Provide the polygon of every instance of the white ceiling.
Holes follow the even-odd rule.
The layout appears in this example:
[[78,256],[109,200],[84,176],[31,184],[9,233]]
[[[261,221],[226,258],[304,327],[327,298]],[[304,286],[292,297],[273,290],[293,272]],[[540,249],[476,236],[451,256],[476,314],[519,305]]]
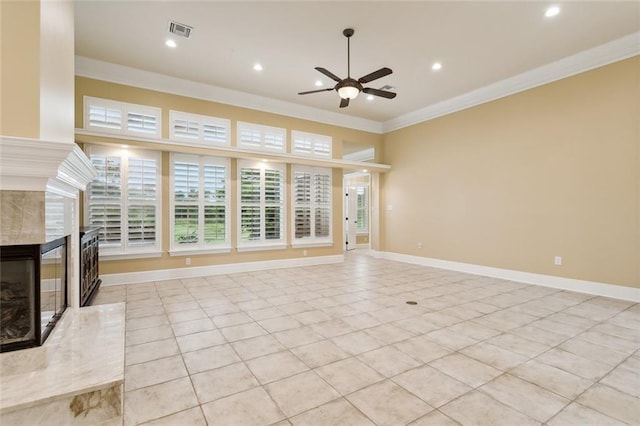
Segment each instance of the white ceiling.
[[[544,18],[544,12],[553,2],[523,2],[448,1],[434,2],[365,1],[347,2],[317,1],[292,2],[198,1],[92,1],[75,1],[75,30],[77,55],[197,82],[381,122],[421,109],[611,41],[640,30],[640,2],[560,2],[561,13],[554,18]],[[399,96],[392,100],[378,98],[370,102],[362,95],[340,110],[337,92],[329,92],[300,96],[296,92],[316,89],[314,82],[321,79],[328,88],[335,83],[313,69],[318,65],[341,77],[346,76],[346,41],[341,31],[348,27],[356,29],[351,41],[351,75],[356,78],[385,66],[393,68],[393,74],[366,85],[377,88],[386,84],[394,87]],[[194,27],[191,39],[175,38],[179,47],[170,50],[164,43],[170,35],[167,30],[169,19]],[[435,60],[443,63],[443,69],[435,73],[430,67]],[[255,62],[261,63],[265,69],[259,73],[252,69]]]

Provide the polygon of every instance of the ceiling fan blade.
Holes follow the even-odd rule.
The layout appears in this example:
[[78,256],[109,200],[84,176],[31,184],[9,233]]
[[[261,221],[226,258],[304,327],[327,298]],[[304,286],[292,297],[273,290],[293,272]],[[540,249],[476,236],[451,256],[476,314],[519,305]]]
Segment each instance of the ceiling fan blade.
[[328,88],[324,89],[314,90],[311,91],[299,92],[298,95],[304,95],[308,94],[317,93],[335,90],[332,88]]
[[390,99],[391,99],[395,98],[397,94],[393,92],[386,91],[372,88],[364,88],[363,91],[365,93]]
[[320,67],[315,67],[316,70],[322,73],[326,76],[337,82],[339,82],[342,80],[334,74],[324,68]]
[[383,77],[392,73],[391,69],[387,67],[385,67],[364,76],[359,79],[358,82],[362,84],[364,83],[368,83],[375,80]]
[[340,104],[340,108],[344,108],[348,106],[349,104],[349,99],[347,98],[342,98]]

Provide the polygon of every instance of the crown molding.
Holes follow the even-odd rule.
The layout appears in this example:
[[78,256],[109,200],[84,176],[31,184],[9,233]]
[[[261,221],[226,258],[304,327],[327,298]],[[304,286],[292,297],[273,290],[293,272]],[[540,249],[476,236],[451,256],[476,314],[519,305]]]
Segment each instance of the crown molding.
[[159,74],[79,56],[75,58],[76,75],[122,84],[242,107],[333,125],[380,134],[403,128],[485,103],[609,64],[635,56],[640,54],[640,31],[520,74],[463,94],[399,116],[384,122],[374,121],[269,98]]
[[509,78],[491,84],[464,94],[397,117],[382,123],[383,133],[403,128],[488,102],[539,86],[609,64],[635,56],[640,54],[640,31],[618,39],[564,58]]
[[87,185],[97,174],[87,157],[74,142],[67,142],[7,136],[0,136],[0,190],[37,191],[45,191],[54,179],[69,187],[85,191]]
[[382,122],[356,117],[256,95],[156,73],[97,60],[81,56],[75,56],[75,75],[90,78],[152,90],[184,96],[246,108],[307,120],[379,134],[382,134]]

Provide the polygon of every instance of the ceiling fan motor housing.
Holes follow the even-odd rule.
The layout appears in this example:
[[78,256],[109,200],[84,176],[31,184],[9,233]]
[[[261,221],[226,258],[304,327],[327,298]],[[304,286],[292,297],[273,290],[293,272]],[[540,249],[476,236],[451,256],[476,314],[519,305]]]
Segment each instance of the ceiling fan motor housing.
[[363,86],[356,80],[352,78],[346,78],[337,83],[335,87],[337,91],[342,88],[345,87],[353,87],[357,88],[359,92],[363,90]]

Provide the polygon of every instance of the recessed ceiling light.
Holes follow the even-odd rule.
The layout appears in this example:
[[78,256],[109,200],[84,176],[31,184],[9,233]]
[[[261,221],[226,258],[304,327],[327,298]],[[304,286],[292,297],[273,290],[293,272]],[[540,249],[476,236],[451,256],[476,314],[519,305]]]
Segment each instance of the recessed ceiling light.
[[165,43],[167,47],[173,48],[177,47],[177,43],[173,40],[171,39],[167,39]]
[[556,6],[551,6],[546,10],[545,15],[547,17],[553,17],[559,14],[560,12],[560,7]]
[[431,66],[432,70],[436,71],[442,69],[442,64],[440,62],[436,62]]
[[315,83],[315,87],[316,86],[318,87],[323,86],[323,84],[321,80],[317,80]]
[[262,71],[263,69],[262,65],[258,63],[256,63],[253,67],[254,70],[257,71]]
[[374,100],[374,96],[372,95],[367,95],[366,99],[369,101],[370,101]]

